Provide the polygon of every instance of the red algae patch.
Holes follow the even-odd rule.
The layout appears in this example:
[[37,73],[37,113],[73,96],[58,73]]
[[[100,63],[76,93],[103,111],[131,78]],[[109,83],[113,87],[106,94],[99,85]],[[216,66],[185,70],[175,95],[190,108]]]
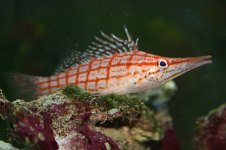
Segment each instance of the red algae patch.
[[198,150],[202,149],[209,150],[225,150],[226,148],[226,106],[224,105],[217,109],[212,111],[205,117],[199,118],[197,122],[197,127],[193,140],[194,144],[193,145],[193,150]]

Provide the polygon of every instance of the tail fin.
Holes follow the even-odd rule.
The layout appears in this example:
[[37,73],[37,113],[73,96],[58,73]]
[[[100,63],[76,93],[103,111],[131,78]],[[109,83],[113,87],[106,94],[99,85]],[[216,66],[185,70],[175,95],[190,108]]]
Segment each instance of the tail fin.
[[21,98],[25,99],[32,100],[35,98],[37,98],[37,86],[36,81],[37,81],[39,77],[37,76],[33,76],[27,75],[16,73],[5,73],[5,77],[6,81],[9,85],[14,91],[13,97],[17,98]]

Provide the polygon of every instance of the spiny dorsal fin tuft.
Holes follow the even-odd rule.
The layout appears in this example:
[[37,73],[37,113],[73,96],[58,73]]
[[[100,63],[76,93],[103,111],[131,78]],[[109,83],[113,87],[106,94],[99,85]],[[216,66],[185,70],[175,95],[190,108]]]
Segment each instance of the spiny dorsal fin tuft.
[[95,41],[94,41],[89,45],[87,50],[83,52],[75,51],[74,51],[67,57],[63,61],[59,67],[57,68],[56,73],[58,73],[70,67],[75,66],[82,63],[86,62],[90,59],[92,58],[96,58],[105,56],[109,56],[116,53],[128,52],[129,51],[138,50],[138,39],[137,37],[136,41],[133,41],[132,37],[129,33],[125,25],[124,28],[127,38],[126,40],[120,38],[113,34],[109,35],[108,35],[101,31],[100,34],[102,36],[101,38],[96,36],[94,37]]
[[78,51],[73,50],[73,51],[66,56],[60,64],[55,71],[54,75],[55,74],[56,74],[65,70],[73,66],[75,66],[79,64],[83,63],[89,60],[89,58],[88,54]]

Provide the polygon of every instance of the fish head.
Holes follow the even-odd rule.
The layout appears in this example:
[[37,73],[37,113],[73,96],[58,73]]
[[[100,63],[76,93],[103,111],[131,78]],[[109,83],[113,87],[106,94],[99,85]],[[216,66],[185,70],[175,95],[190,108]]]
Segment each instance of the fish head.
[[153,84],[157,84],[154,86],[158,86],[175,78],[185,73],[198,67],[202,66],[206,64],[212,63],[212,56],[208,55],[208,56],[195,57],[179,58],[173,58],[158,56],[154,56],[154,62],[156,63],[152,63],[152,67],[149,68],[147,80]]

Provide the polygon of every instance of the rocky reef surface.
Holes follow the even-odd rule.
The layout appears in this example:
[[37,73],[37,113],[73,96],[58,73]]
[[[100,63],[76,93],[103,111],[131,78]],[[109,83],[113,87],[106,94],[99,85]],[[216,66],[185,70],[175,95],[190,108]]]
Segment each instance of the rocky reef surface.
[[178,144],[172,127],[169,123],[171,122],[170,116],[164,115],[155,112],[146,106],[143,101],[135,97],[130,97],[123,95],[115,95],[113,94],[101,96],[91,94],[73,85],[69,85],[60,89],[58,92],[50,95],[40,97],[39,99],[28,102],[24,100],[18,99],[12,102],[8,101],[1,93],[0,102],[0,116],[10,124],[10,135],[12,143],[20,144],[20,146],[30,149],[53,150],[59,149],[64,150],[116,150],[120,149],[125,150],[161,150],[174,150],[178,149]]
[[197,125],[195,134],[193,140],[193,150],[226,150],[226,106],[225,104],[216,109],[211,111],[207,116],[199,118],[196,123]]

